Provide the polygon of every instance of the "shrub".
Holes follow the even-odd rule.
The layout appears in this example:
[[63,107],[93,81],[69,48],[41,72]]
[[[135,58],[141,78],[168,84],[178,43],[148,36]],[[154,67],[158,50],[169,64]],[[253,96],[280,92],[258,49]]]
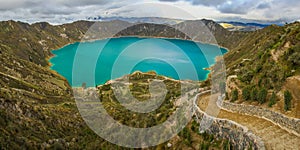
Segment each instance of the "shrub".
[[226,100],[229,99],[228,92],[225,92],[225,98]]
[[199,149],[202,150],[208,150],[209,148],[209,143],[203,142],[202,142]]
[[284,93],[284,107],[285,111],[286,111],[291,109],[291,105],[292,95],[291,94],[287,89]]
[[265,103],[267,95],[267,90],[263,88],[261,89],[260,90],[258,94],[258,97],[257,98],[259,103],[261,104]]
[[190,145],[192,141],[191,140],[191,134],[189,130],[185,127],[180,133],[179,133],[181,137],[183,137],[184,140],[187,145]]
[[195,117],[192,122],[191,130],[194,132],[198,133],[199,131],[199,126],[197,122],[195,121]]
[[300,53],[296,53],[292,54],[290,57],[289,55],[288,61],[294,66],[292,67],[296,67],[300,65]]
[[239,90],[235,89],[231,92],[231,101],[235,101],[238,100],[238,91]]
[[252,71],[248,71],[242,75],[239,79],[243,82],[248,83],[250,83],[252,79],[254,76],[253,72]]
[[52,149],[59,150],[63,150],[64,148],[63,144],[58,142],[56,142],[52,145]]
[[257,64],[254,72],[257,73],[258,73],[262,70],[263,66],[259,63],[260,64]]
[[251,100],[252,100],[256,101],[258,96],[257,95],[258,92],[256,88],[253,88],[250,95]]
[[277,97],[275,93],[276,92],[273,92],[269,102],[269,105],[267,106],[271,107],[276,103]]
[[242,96],[244,100],[249,100],[251,97],[251,87],[248,86],[248,87],[243,88],[242,92]]

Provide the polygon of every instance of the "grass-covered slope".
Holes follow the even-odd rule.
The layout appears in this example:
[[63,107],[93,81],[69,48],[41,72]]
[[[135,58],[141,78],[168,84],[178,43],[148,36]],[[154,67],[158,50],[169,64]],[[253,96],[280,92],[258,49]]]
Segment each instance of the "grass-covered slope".
[[[183,95],[191,91],[200,87],[200,83],[192,81],[178,81],[158,75],[154,72],[143,73],[139,72],[132,73],[133,74],[120,78],[97,87],[100,99],[104,108],[106,109],[109,115],[119,122],[125,125],[136,128],[149,128],[163,123],[176,112],[180,105],[179,98]],[[168,148],[168,143],[172,145],[170,149],[194,149],[205,148],[222,149],[222,148],[230,145],[226,139],[215,139],[212,135],[200,134],[198,129],[199,125],[193,118],[185,128],[175,137],[166,142],[150,149],[164,149]],[[157,80],[162,81],[167,91],[163,101],[156,110],[149,113],[139,113],[130,111],[121,104],[115,94],[130,101],[133,99],[127,99],[129,93],[140,102],[151,101],[151,96],[158,97],[162,90],[158,83],[157,85]],[[149,87],[151,83],[155,91],[151,93]],[[124,87],[129,87],[130,93],[124,91]],[[188,101],[187,99],[182,101]],[[132,104],[136,106],[136,103]]]
[[[299,108],[299,93],[292,89],[299,89],[297,84],[292,87],[288,84],[292,79],[294,83],[299,81],[297,77],[300,73],[300,23],[296,22],[282,27],[274,25],[265,28],[248,34],[238,45],[230,50],[228,54],[225,55],[225,59],[228,75],[237,75],[237,79],[227,85],[231,86],[228,95],[235,95],[232,89],[238,89],[239,94],[238,99],[242,100],[257,101],[261,104],[268,104],[271,108],[277,101],[281,102],[276,106],[282,113],[285,108],[284,91],[289,90],[293,97],[292,103],[288,109],[293,111],[292,116],[299,117],[300,113],[296,110]],[[275,96],[272,96],[273,91]]]

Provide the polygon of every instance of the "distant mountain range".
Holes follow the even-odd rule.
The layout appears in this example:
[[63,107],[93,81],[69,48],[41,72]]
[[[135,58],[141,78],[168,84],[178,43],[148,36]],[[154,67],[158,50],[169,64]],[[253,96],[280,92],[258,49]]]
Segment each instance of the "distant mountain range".
[[250,23],[234,22],[217,22],[226,29],[230,31],[253,31],[264,28],[271,25],[272,24],[264,24],[254,23]]
[[[230,31],[253,31],[264,28],[270,25],[275,24],[279,26],[283,26],[285,23],[282,21],[270,21],[248,20],[243,20],[239,21],[217,21],[217,23],[218,23],[226,29]],[[90,21],[112,21],[117,20],[124,21],[132,23],[150,23],[163,24],[174,25],[188,20],[178,19],[165,18],[157,17],[108,17],[96,16],[94,17],[88,17],[87,20]]]
[[88,17],[87,20],[92,21],[110,21],[117,20],[124,21],[132,23],[139,23],[137,22],[145,23],[149,23],[166,24],[173,25],[184,21],[186,20],[178,19],[163,18],[159,17],[105,17],[98,16],[94,17]]

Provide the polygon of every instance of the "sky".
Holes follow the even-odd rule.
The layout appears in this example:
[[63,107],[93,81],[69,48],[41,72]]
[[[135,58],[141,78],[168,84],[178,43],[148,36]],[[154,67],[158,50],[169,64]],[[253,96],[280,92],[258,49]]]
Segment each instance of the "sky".
[[201,18],[211,19],[219,21],[230,21],[251,20],[278,21],[291,22],[300,20],[300,0],[137,0],[111,0],[33,0],[0,0],[0,20],[17,20],[31,23],[45,21],[55,24],[65,23],[97,16],[108,17],[158,17],[182,19],[203,19]]

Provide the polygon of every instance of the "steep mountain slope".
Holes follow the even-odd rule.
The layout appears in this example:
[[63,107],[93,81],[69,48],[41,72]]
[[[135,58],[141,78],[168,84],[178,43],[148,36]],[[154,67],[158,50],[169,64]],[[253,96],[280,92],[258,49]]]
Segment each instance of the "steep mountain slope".
[[225,29],[217,23],[211,20],[207,20],[203,19],[204,20],[186,21],[182,22],[178,24],[172,25],[166,25],[146,23],[133,24],[124,30],[122,30],[114,36],[142,36],[174,38],[178,38],[192,40],[201,42],[206,43],[218,44],[219,45],[230,49],[235,47],[241,40],[249,34],[248,32],[231,32]]
[[[51,56],[51,50],[59,48],[67,44],[72,43],[76,41],[81,41],[88,30],[95,22],[82,21],[78,21],[70,24],[65,24],[57,26],[50,25],[50,24],[45,22],[37,23],[31,25],[26,23],[11,21],[4,21],[0,23],[0,28],[2,29],[0,32],[0,51],[15,55],[16,57],[33,62],[37,64],[40,64],[45,67],[48,63],[46,59]],[[112,31],[108,31],[108,29],[113,28],[117,30],[125,26],[126,26],[131,24],[126,22],[120,21],[113,21],[109,22],[102,22],[99,27],[101,28],[101,37],[109,36]]]
[[[231,88],[229,88],[229,96],[232,89],[237,88],[239,91],[239,99],[242,100],[249,100],[249,103],[257,101],[259,99],[249,97],[247,93],[255,95],[255,90],[259,91],[264,89],[269,93],[266,98],[261,99],[260,103],[264,103],[268,102],[270,106],[274,105],[269,100],[273,91],[276,95],[275,102],[278,101],[274,109],[281,112],[298,118],[300,117],[299,110],[299,92],[292,89],[298,89],[299,85],[292,84],[291,80],[297,83],[300,72],[299,68],[300,52],[300,22],[296,22],[282,27],[274,25],[268,27],[264,29],[253,32],[246,36],[236,47],[231,49],[229,53],[225,55],[225,59],[227,70],[227,74],[232,76],[237,74],[237,79],[232,79],[234,80],[227,85],[231,84]],[[286,89],[290,90],[293,97],[291,112],[286,112],[284,109],[284,98],[283,94]],[[243,93],[244,90],[244,97]]]
[[0,31],[1,41],[1,52],[12,54],[19,58],[33,62],[37,64],[40,64],[44,66],[48,63],[45,58],[49,57],[51,49],[60,47],[66,44],[75,40],[79,40],[79,34],[76,36],[72,36],[72,38],[63,38],[62,33],[63,35],[63,27],[55,27],[47,23],[38,23],[31,25],[26,23],[11,21],[7,21],[5,22],[1,22],[0,25],[2,30]]

